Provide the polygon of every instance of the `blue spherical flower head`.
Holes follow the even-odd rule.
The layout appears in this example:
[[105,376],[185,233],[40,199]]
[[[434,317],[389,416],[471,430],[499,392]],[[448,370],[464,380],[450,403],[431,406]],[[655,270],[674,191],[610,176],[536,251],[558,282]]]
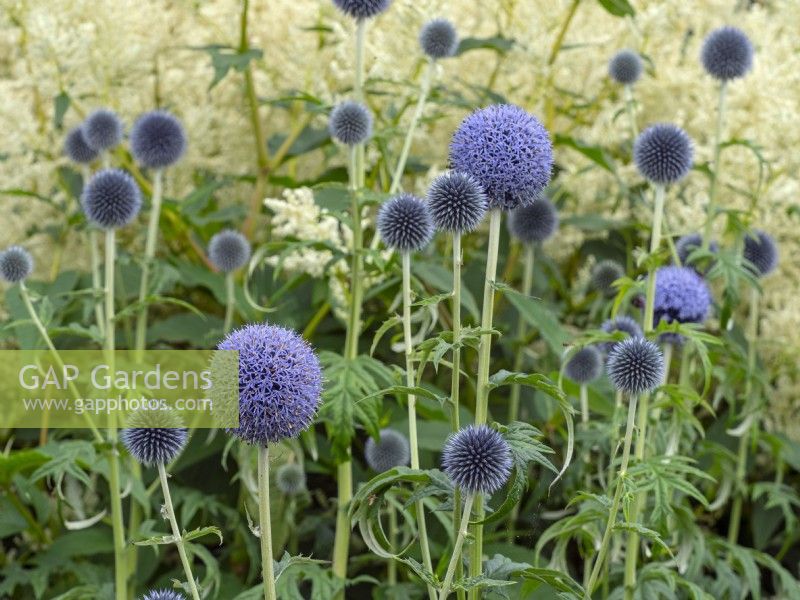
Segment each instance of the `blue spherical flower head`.
[[593,346],[587,346],[577,351],[570,359],[565,366],[564,370],[567,377],[579,384],[586,384],[600,377],[602,373],[602,357],[599,351]]
[[458,35],[454,26],[449,20],[441,18],[437,18],[426,23],[421,30],[419,38],[420,44],[425,54],[435,60],[450,57],[454,55],[458,49],[459,43]]
[[146,113],[138,118],[131,131],[131,152],[138,163],[148,168],[159,169],[171,166],[179,160],[185,152],[187,144],[185,131],[182,124],[175,116],[168,112],[159,110]]
[[276,486],[280,492],[288,496],[294,496],[299,494],[306,490],[306,475],[302,467],[295,463],[287,463],[278,468],[276,475]]
[[493,105],[473,113],[463,121],[453,136],[450,146],[450,164],[453,169],[471,174],[481,183],[488,196],[490,209],[512,210],[526,204],[532,203],[549,184],[554,161],[552,144],[547,131],[537,118],[515,105]]
[[401,252],[410,252],[421,250],[431,241],[434,231],[433,219],[428,205],[422,200],[410,194],[400,194],[384,203],[379,210],[377,220],[377,227],[381,237],[387,246]]
[[[607,333],[623,332],[630,338],[642,338],[644,335],[641,327],[637,321],[627,316],[619,316],[615,318],[607,320],[601,325],[601,330]],[[610,341],[599,344],[602,350],[608,355],[619,342]]]
[[464,427],[448,438],[443,449],[442,458],[442,470],[450,477],[454,484],[469,493],[491,494],[501,488],[508,480],[512,465],[512,458],[510,446],[498,432],[485,425]]
[[410,458],[410,448],[408,439],[399,432],[388,428],[380,431],[380,440],[376,443],[372,436],[366,441],[364,452],[366,461],[370,468],[379,473],[384,472],[395,467],[408,465]]
[[154,411],[146,410],[133,413],[128,419],[126,428],[122,430],[120,438],[123,444],[137,461],[146,466],[162,464],[166,464],[174,460],[178,456],[185,446],[188,438],[188,430],[182,426],[180,418],[168,411]]
[[227,273],[237,270],[245,265],[250,258],[251,250],[250,244],[242,234],[235,230],[227,229],[214,235],[209,242],[208,251],[208,256],[210,261],[215,268],[222,272]]
[[433,181],[428,191],[427,200],[435,228],[438,230],[456,233],[464,233],[474,230],[484,217],[488,206],[487,198],[480,184],[475,178],[468,174],[455,171],[450,171],[439,176]]
[[638,53],[627,48],[616,53],[609,62],[609,75],[617,82],[624,85],[631,85],[640,79],[643,68],[642,61]]
[[81,203],[85,213],[89,220],[104,229],[115,229],[130,223],[138,215],[142,203],[140,189],[131,176],[124,171],[117,169],[103,169],[93,175],[83,190]]
[[[311,425],[318,409],[322,390],[322,371],[319,360],[311,346],[295,332],[282,327],[262,323],[249,325],[231,332],[218,346],[218,350],[238,350],[238,400],[239,428],[228,428],[228,432],[248,443],[260,445],[296,437]],[[223,409],[236,405],[236,397],[231,398],[229,390],[213,385],[211,394]],[[212,378],[216,369],[212,362]]]
[[[687,265],[689,257],[694,251],[702,247],[702,235],[698,233],[693,233],[682,236],[676,243],[676,250],[679,259],[682,265]],[[709,251],[715,254],[718,252],[719,248],[717,242],[712,240],[709,245]]]
[[656,272],[656,286],[654,304],[654,325],[663,320],[669,323],[675,321],[682,323],[702,323],[707,319],[712,300],[711,293],[705,280],[692,268],[675,266],[660,267]]
[[742,77],[751,69],[753,60],[753,46],[746,34],[737,28],[727,26],[716,29],[707,36],[703,44],[701,55],[701,62],[706,71],[713,77],[723,82]]
[[20,282],[26,279],[33,270],[34,264],[33,258],[27,250],[19,246],[12,246],[0,253],[0,276],[6,281],[12,284]]
[[607,366],[607,372],[612,383],[618,390],[635,395],[651,391],[660,385],[664,378],[665,365],[662,352],[655,343],[640,337],[633,337],[624,340],[615,345],[608,357]]
[[602,260],[597,263],[592,270],[591,275],[591,284],[593,288],[607,297],[611,297],[616,294],[616,290],[613,285],[615,281],[625,276],[624,268],[617,262],[612,260]]
[[347,15],[357,20],[361,20],[374,17],[388,9],[392,0],[333,0],[334,4],[343,12]]
[[65,140],[64,151],[67,157],[72,161],[79,164],[87,164],[98,158],[98,152],[91,148],[86,141],[82,127],[78,126],[69,131]]
[[98,109],[89,115],[83,125],[83,131],[85,140],[91,149],[97,152],[107,151],[115,147],[121,142],[123,135],[123,123],[113,111],[106,109]]
[[774,239],[764,231],[756,230],[751,234],[746,236],[744,240],[743,257],[750,264],[746,265],[757,277],[764,276],[772,272],[777,267],[779,259],[778,247]]
[[671,124],[656,124],[645,130],[636,140],[634,147],[634,160],[639,171],[645,178],[654,183],[664,185],[678,182],[688,174],[693,164],[693,149],[691,139],[681,128]]
[[368,108],[360,103],[352,101],[345,101],[335,107],[331,113],[329,123],[329,131],[332,137],[340,142],[349,146],[353,146],[365,142],[372,134],[372,116]]
[[508,221],[508,229],[511,234],[522,242],[528,244],[544,242],[556,232],[559,224],[559,219],[556,207],[544,196],[540,196],[532,204],[520,207],[510,213]]
[[161,590],[154,590],[147,593],[141,597],[141,600],[187,600],[184,595],[169,589],[165,589]]

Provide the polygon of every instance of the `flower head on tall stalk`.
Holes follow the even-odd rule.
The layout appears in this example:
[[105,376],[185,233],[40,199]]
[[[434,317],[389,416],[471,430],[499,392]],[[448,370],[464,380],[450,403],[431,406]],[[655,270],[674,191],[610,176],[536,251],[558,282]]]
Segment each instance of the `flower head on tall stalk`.
[[458,34],[454,26],[449,20],[442,18],[436,18],[426,23],[421,30],[419,36],[420,45],[424,53],[432,60],[437,60],[450,57],[454,55],[458,49],[459,43]]
[[128,224],[134,220],[140,211],[142,202],[140,189],[133,179],[127,172],[117,169],[103,169],[92,176],[84,188],[82,196],[82,205],[88,219],[99,227],[106,230],[113,230]]
[[762,277],[769,274],[777,268],[779,257],[777,244],[771,236],[762,230],[756,230],[744,237],[743,257],[747,262],[747,266],[753,274],[758,277]]
[[617,261],[606,259],[598,262],[593,268],[591,272],[590,279],[591,287],[607,298],[612,297],[617,293],[613,283],[625,276],[625,270]]
[[627,86],[633,85],[640,79],[643,69],[642,59],[637,52],[629,49],[624,49],[617,52],[609,61],[608,70],[610,76],[618,83]]
[[602,374],[603,364],[603,360],[599,351],[593,346],[587,346],[580,349],[572,355],[564,367],[564,372],[569,379],[581,385],[584,385],[599,378]]
[[691,139],[682,129],[672,124],[660,123],[647,128],[637,139],[634,148],[634,160],[639,171],[646,179],[655,184],[664,185],[675,183],[684,178],[691,169],[693,162],[693,149]]
[[77,126],[69,131],[65,139],[64,148],[65,155],[72,161],[81,165],[86,165],[92,162],[98,158],[99,152],[90,147],[86,140],[83,126]]
[[362,20],[372,18],[387,10],[391,4],[391,0],[333,0],[333,3],[344,13],[350,17],[357,20]]
[[142,596],[140,600],[185,600],[185,596],[173,590],[164,589],[162,590],[153,590]]
[[162,169],[173,165],[181,159],[185,152],[187,145],[186,134],[182,124],[175,116],[166,111],[156,110],[144,114],[137,119],[132,128],[130,137],[131,151],[135,160],[142,166],[152,169]]
[[[656,272],[656,285],[654,305],[654,327],[662,320],[668,323],[674,322],[685,323],[703,323],[708,317],[712,299],[710,290],[705,280],[692,268],[671,265],[659,268]],[[672,342],[677,341],[673,334],[666,334],[666,341]]]
[[295,496],[301,494],[307,489],[306,484],[306,474],[302,466],[296,463],[286,463],[278,468],[276,472],[276,486],[280,492],[287,496]]
[[251,254],[251,247],[244,235],[237,231],[229,229],[225,229],[212,236],[208,248],[208,259],[216,269],[225,274],[226,290],[226,307],[223,331],[227,334],[232,326],[235,306],[235,294],[234,273],[247,264]]
[[398,466],[405,466],[409,464],[410,456],[410,448],[408,438],[398,431],[386,428],[381,430],[379,440],[375,441],[371,436],[366,442],[364,449],[364,456],[369,467],[377,473],[381,473]]
[[542,195],[531,204],[519,207],[509,213],[508,224],[509,233],[523,244],[543,243],[555,234],[559,225],[559,216],[556,208],[546,196]]
[[[643,332],[641,327],[637,321],[630,317],[622,315],[605,321],[601,326],[601,330],[608,334],[620,332],[625,333],[630,338],[639,338],[643,337]],[[599,345],[601,350],[608,355],[619,342],[615,341],[604,342]]]
[[347,100],[335,106],[330,115],[329,124],[329,131],[332,137],[341,143],[351,147],[365,142],[372,135],[373,119],[371,113],[363,103]]
[[34,267],[34,262],[32,257],[26,249],[20,246],[11,246],[0,253],[0,277],[9,283],[14,284],[24,281],[32,272]]
[[743,77],[749,72],[752,67],[754,50],[752,44],[746,34],[738,28],[725,26],[711,32],[704,40],[700,56],[702,64],[707,73],[719,81],[724,82]]
[[[691,233],[680,237],[675,244],[676,252],[681,265],[686,266],[691,266],[688,264],[691,256],[695,251],[702,248],[703,242],[701,233]],[[713,254],[719,253],[719,245],[715,240],[710,240],[707,250]]]
[[115,112],[108,109],[98,109],[91,113],[86,119],[82,127],[85,140],[90,148],[96,152],[105,152],[109,151],[118,145],[122,140],[124,132],[124,127],[122,122]]

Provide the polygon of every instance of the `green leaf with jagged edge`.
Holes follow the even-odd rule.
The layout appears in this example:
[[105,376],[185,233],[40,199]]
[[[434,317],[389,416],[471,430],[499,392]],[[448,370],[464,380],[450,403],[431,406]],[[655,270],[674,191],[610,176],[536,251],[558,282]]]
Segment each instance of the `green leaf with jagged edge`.
[[581,599],[585,597],[585,592],[584,588],[567,574],[563,572],[551,569],[532,567],[518,573],[521,578],[532,580],[547,584],[556,590],[570,595],[570,597]]
[[485,573],[479,575],[454,581],[451,587],[452,590],[462,590],[467,591],[481,589],[489,587],[501,587],[513,585],[516,583],[508,580],[493,579]]
[[394,384],[391,370],[380,362],[368,356],[362,355],[354,359],[348,359],[334,352],[324,351],[319,354],[327,384],[323,392],[323,403],[318,417],[325,424],[335,457],[340,462],[349,460],[349,447],[355,434],[355,424],[359,423],[370,435],[377,439],[379,435],[382,400],[379,391]]
[[223,544],[223,538],[221,530],[215,526],[208,526],[200,528],[188,532],[184,532],[182,535],[183,540],[187,542],[209,535],[215,535],[219,538],[219,543]]
[[645,527],[638,523],[622,521],[614,524],[613,526],[613,530],[618,531],[625,531],[637,533],[642,537],[646,538],[654,542],[658,546],[667,552],[671,559],[673,557],[673,553],[657,532],[651,529]]
[[244,52],[229,46],[215,44],[203,46],[190,46],[189,49],[203,51],[208,53],[211,59],[214,72],[214,77],[208,89],[213,89],[228,73],[232,69],[242,73],[252,60],[262,58],[263,54],[263,50],[256,48],[251,48]]
[[386,333],[398,325],[402,323],[402,319],[398,315],[394,315],[384,321],[378,329],[375,334],[370,348],[369,355],[372,356],[378,344]]
[[481,49],[485,49],[492,50],[502,55],[506,54],[516,44],[516,40],[498,35],[497,36],[481,38],[469,37],[460,40],[459,46],[455,55],[460,55],[472,50]]

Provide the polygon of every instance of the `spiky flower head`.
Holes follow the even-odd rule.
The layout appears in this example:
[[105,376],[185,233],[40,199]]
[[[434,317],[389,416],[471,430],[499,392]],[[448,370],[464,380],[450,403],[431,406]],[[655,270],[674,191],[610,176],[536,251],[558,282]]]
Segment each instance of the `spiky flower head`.
[[395,467],[408,465],[410,458],[409,440],[401,432],[387,428],[380,431],[380,439],[377,443],[371,436],[366,442],[364,452],[366,461],[370,468],[379,473],[384,472]]
[[475,178],[468,174],[455,171],[449,171],[439,176],[432,182],[427,194],[427,202],[430,210],[434,225],[437,230],[459,233],[464,233],[474,230],[484,217],[488,206],[488,200],[480,184]]
[[372,135],[372,114],[366,106],[358,102],[348,100],[337,105],[330,114],[329,131],[332,137],[340,142],[349,146],[353,146],[364,142]]
[[751,235],[747,235],[744,240],[743,258],[753,265],[748,267],[758,276],[764,276],[770,273],[777,267],[779,258],[777,243],[770,235],[761,230],[755,230]]
[[645,178],[654,183],[664,185],[678,182],[688,174],[693,165],[693,150],[692,141],[683,129],[674,125],[662,123],[651,126],[639,135],[634,144],[634,160],[639,171]]
[[442,457],[442,470],[450,477],[454,484],[469,493],[479,493],[490,494],[501,488],[509,478],[512,465],[512,458],[510,446],[498,432],[485,425],[464,427],[449,437],[444,445]]
[[124,127],[122,122],[115,112],[108,109],[97,109],[88,116],[83,125],[83,131],[85,140],[91,149],[97,152],[107,151],[118,145],[122,141]]
[[722,82],[742,77],[751,69],[753,60],[753,46],[746,34],[738,28],[725,26],[712,31],[706,38],[701,49],[701,62],[706,71],[713,77]]
[[538,119],[517,106],[504,104],[491,106],[475,111],[463,121],[453,136],[450,146],[450,164],[453,169],[471,174],[481,183],[488,196],[490,209],[511,210],[534,201],[549,184],[554,161],[552,144],[548,132]]
[[226,229],[219,232],[212,237],[209,243],[208,250],[208,256],[210,261],[215,268],[222,272],[227,273],[237,270],[246,264],[250,257],[251,251],[251,247],[245,236],[236,230]]
[[377,227],[381,237],[386,245],[401,252],[412,252],[424,248],[432,239],[434,232],[433,219],[428,204],[421,199],[409,194],[404,193],[390,199],[382,205],[378,213],[377,222]]
[[142,596],[140,600],[186,600],[185,596],[173,590],[167,589],[160,590],[153,590]]
[[459,44],[458,34],[454,26],[449,20],[442,18],[437,18],[426,23],[421,30],[419,38],[420,44],[425,54],[435,60],[453,56],[457,51]]
[[623,267],[617,262],[613,260],[601,260],[593,268],[591,274],[591,284],[593,288],[607,297],[615,296],[616,292],[613,283],[625,275]]
[[131,455],[139,462],[146,466],[170,463],[180,454],[186,444],[188,436],[188,430],[182,426],[181,420],[176,414],[169,411],[149,410],[143,410],[131,414],[128,418],[125,429],[121,432],[120,439]]
[[517,208],[509,214],[508,225],[509,232],[522,242],[528,244],[544,242],[556,232],[559,224],[559,219],[557,209],[547,197],[542,195],[531,204]]
[[[676,243],[676,250],[679,259],[682,265],[687,265],[689,256],[696,250],[702,247],[702,235],[699,233],[693,233],[682,236]],[[716,254],[719,249],[718,243],[712,240],[709,244],[709,252]]]
[[161,110],[156,110],[141,115],[135,122],[131,131],[131,152],[138,163],[148,168],[158,169],[170,166],[177,162],[185,152],[187,144],[186,134],[182,123],[171,113]]
[[70,130],[65,138],[64,151],[67,157],[72,161],[79,164],[87,164],[98,158],[98,152],[91,148],[86,141],[83,128],[82,126],[77,126]]
[[[622,332],[628,335],[629,338],[640,338],[644,336],[642,329],[638,322],[628,316],[618,316],[618,317],[606,320],[601,326],[601,330],[607,333],[611,333]],[[619,342],[613,341],[603,342],[600,345],[601,350],[608,355]]]
[[642,337],[631,337],[616,344],[608,356],[607,367],[607,372],[612,383],[618,390],[631,394],[639,394],[654,390],[663,381],[665,368],[663,354],[656,344]]
[[333,0],[334,4],[345,14],[357,20],[361,20],[374,17],[388,9],[392,0]]
[[132,177],[126,172],[119,169],[104,169],[94,174],[88,182],[83,191],[81,200],[84,211],[89,220],[104,229],[115,229],[130,223],[138,214],[141,208],[142,202],[140,190]]
[[629,49],[624,49],[617,52],[612,58],[609,63],[609,75],[617,82],[624,85],[631,85],[640,79],[643,68],[642,60],[638,53]]
[[[294,331],[278,326],[261,323],[248,325],[233,331],[218,345],[218,350],[238,350],[238,393],[225,387],[212,386],[212,399],[223,408],[238,406],[239,428],[228,428],[228,432],[248,443],[261,445],[296,437],[312,423],[319,406],[322,389],[322,371],[319,360],[311,346]],[[212,362],[212,378],[215,368]]]
[[574,353],[564,368],[567,377],[579,384],[586,384],[600,377],[602,373],[602,369],[603,361],[600,352],[593,346],[586,346]]
[[288,496],[294,496],[299,494],[306,490],[306,475],[304,469],[299,464],[293,463],[287,463],[280,466],[276,473],[276,486],[280,492]]
[[659,268],[656,272],[656,284],[654,304],[654,325],[663,320],[669,323],[675,321],[682,323],[702,323],[707,319],[712,300],[709,288],[705,280],[692,268],[672,265]]
[[34,264],[33,258],[27,250],[20,246],[11,246],[4,251],[0,252],[0,275],[3,280],[13,284],[22,281],[28,277],[33,270]]

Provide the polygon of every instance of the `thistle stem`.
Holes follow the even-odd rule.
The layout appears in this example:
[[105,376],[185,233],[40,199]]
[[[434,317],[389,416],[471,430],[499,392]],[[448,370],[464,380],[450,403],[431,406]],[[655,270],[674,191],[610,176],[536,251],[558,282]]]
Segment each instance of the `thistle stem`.
[[[456,433],[460,428],[460,375],[461,353],[460,345],[461,331],[461,273],[463,261],[461,245],[461,236],[460,232],[455,232],[452,239],[453,249],[453,297],[451,310],[452,314],[453,348],[451,379],[451,411],[450,416],[451,432]],[[461,489],[455,485],[454,492],[454,504],[452,513],[453,525],[453,539],[455,539],[461,527],[461,512],[459,508],[461,503]],[[463,574],[463,565],[460,561],[456,567],[456,575],[459,579]],[[464,592],[460,589],[459,594],[460,598],[464,596]]]
[[588,583],[585,589],[587,600],[590,599],[606,557],[619,510],[622,493],[629,463],[637,404],[637,396],[630,396],[622,458],[608,519],[603,536]]
[[[402,252],[402,287],[403,309],[403,324],[406,370],[406,385],[410,388],[415,386],[415,371],[413,361],[413,343],[411,331],[411,316],[410,253]],[[416,397],[412,394],[408,394],[408,401],[409,440],[410,448],[410,464],[412,469],[420,469],[418,442],[416,406]],[[432,563],[429,546],[423,501],[419,499],[415,503],[422,558],[425,568],[432,572]],[[431,599],[435,600],[435,590],[432,585],[428,585],[428,592]]]
[[[475,425],[485,424],[488,417],[488,386],[492,336],[488,331],[492,329],[494,301],[494,290],[497,267],[501,220],[502,214],[499,209],[491,209],[490,214],[489,237],[481,322],[482,333],[479,344],[479,357],[477,381]],[[483,535],[483,524],[475,524],[473,528],[474,542],[471,549],[470,572],[470,577],[479,577],[482,571]],[[482,496],[478,496],[475,501],[475,511],[478,522],[482,520],[484,513]],[[479,590],[473,588],[469,593],[470,600],[476,600],[480,598],[481,594]]]
[[[398,530],[397,513],[395,508],[390,502],[388,508],[389,530],[389,542],[392,548],[395,548],[397,543]],[[389,558],[387,566],[387,581],[390,586],[397,585],[397,564],[395,560]]]
[[226,334],[230,331],[232,326],[235,306],[235,291],[234,276],[233,272],[228,272],[225,277],[226,291],[226,308],[223,328],[224,330],[224,334]]
[[719,91],[717,117],[715,132],[714,145],[713,166],[710,180],[708,205],[701,249],[707,252],[710,246],[713,224],[716,214],[716,209],[715,202],[719,176],[721,149],[721,143],[724,126],[725,106],[727,91],[727,81],[723,81],[720,85]]
[[454,548],[442,586],[439,596],[439,600],[444,600],[448,597],[457,565],[462,562],[461,552],[467,532],[472,507],[476,494],[471,493],[466,495],[464,507],[461,519],[461,524],[454,544]]
[[153,190],[151,200],[151,207],[145,245],[144,259],[142,265],[139,294],[139,311],[137,315],[135,335],[135,348],[137,360],[141,360],[146,344],[146,339],[148,315],[148,307],[145,302],[148,294],[150,270],[154,259],[157,242],[161,208],[163,173],[162,169],[156,169],[153,175]]
[[[95,292],[93,299],[96,324],[101,335],[104,335],[104,330],[105,322],[103,314],[103,305],[97,293],[102,287],[101,267],[100,258],[98,247],[99,242],[97,234],[97,229],[89,222],[88,229],[88,242],[90,250],[90,256],[92,275],[92,285]],[[82,170],[83,186],[85,188],[91,176],[90,170],[88,166],[84,166]]]
[[268,445],[259,446],[258,455],[258,473],[260,542],[262,563],[262,576],[265,596],[265,600],[277,600],[274,572],[270,512],[269,481],[269,466]]
[[635,112],[635,106],[632,86],[629,84],[624,86],[624,91],[626,110],[630,124],[632,134],[634,141],[638,136],[638,127]]
[[164,500],[164,505],[167,518],[170,523],[174,539],[189,587],[193,600],[200,600],[200,596],[197,587],[196,582],[192,573],[191,566],[186,550],[184,541],[176,518],[169,488],[168,479],[165,467],[163,463],[158,463],[158,469]]
[[[580,387],[580,391],[579,396],[581,412],[581,421],[584,431],[588,429],[590,417],[588,394],[588,387],[583,383]],[[585,480],[587,490],[589,489],[591,481],[591,474],[589,470],[591,463],[591,452],[589,448],[587,448],[584,454],[584,465],[586,469]]]

